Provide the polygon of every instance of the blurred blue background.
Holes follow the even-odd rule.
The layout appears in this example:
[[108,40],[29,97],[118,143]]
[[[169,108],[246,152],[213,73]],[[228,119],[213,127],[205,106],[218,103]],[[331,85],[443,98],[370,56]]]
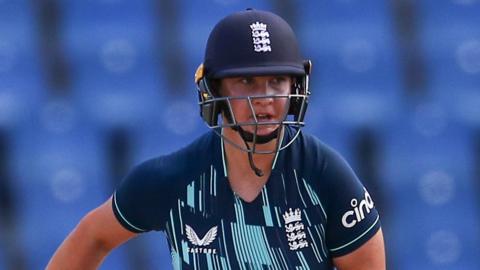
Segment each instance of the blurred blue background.
[[[173,151],[207,130],[199,116],[193,77],[195,69],[202,61],[206,40],[215,23],[229,13],[251,7],[274,11],[286,19],[296,31],[305,57],[313,60],[311,83],[312,96],[307,117],[307,130],[338,150],[344,155],[370,191],[382,216],[389,269],[480,269],[480,87],[480,0],[319,0],[315,1],[283,0],[246,1],[236,0],[0,0],[0,269],[42,269],[61,242],[87,212],[106,200],[130,167],[148,158]],[[101,269],[171,269],[170,257],[163,233],[146,234],[114,251],[106,260]]]

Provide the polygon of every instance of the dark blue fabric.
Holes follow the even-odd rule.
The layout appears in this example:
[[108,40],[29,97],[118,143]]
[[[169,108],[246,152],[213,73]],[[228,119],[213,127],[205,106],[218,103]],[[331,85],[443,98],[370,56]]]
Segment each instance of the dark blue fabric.
[[[185,148],[170,155],[149,160],[135,167],[118,188],[114,196],[113,209],[120,223],[133,232],[156,230],[165,231],[171,248],[174,268],[190,269],[194,264],[201,269],[228,269],[265,267],[271,269],[286,268],[290,269],[300,266],[316,269],[332,269],[331,259],[351,252],[359,247],[374,235],[380,227],[378,215],[367,192],[350,167],[340,155],[314,137],[303,133],[287,148],[280,152],[270,178],[256,199],[251,202],[245,202],[232,191],[224,172],[221,141],[218,136],[211,132],[204,135]],[[284,141],[288,141],[294,134],[293,128],[287,128]],[[285,218],[298,217],[294,221]]]
[[[207,78],[218,78],[235,76],[277,74],[305,75],[305,71],[295,34],[287,22],[277,15],[270,12],[257,10],[247,10],[234,13],[224,18],[214,27],[208,39],[205,52],[204,63]],[[263,25],[265,31],[261,31],[264,38],[253,36],[254,29],[252,28],[255,23]],[[254,48],[254,39],[263,39],[257,46],[263,45],[268,46],[269,51],[256,51]]]

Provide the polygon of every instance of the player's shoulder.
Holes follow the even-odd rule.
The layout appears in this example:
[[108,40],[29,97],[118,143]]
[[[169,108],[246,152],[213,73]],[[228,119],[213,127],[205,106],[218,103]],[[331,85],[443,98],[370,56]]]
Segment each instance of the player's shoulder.
[[132,168],[117,188],[113,198],[114,211],[119,220],[126,228],[135,232],[139,232],[154,229],[163,229],[163,225],[168,215],[168,210],[176,200],[179,192],[189,180],[191,180],[194,174],[198,174],[198,168],[207,162],[209,151],[208,150],[213,142],[213,135],[208,133],[201,136],[188,145],[179,150],[169,154],[152,158],[142,162]]
[[[302,157],[301,158],[307,169],[312,175],[321,176],[322,180],[321,182],[325,183],[344,175],[351,175],[353,172],[350,166],[343,156],[335,149],[314,135],[303,131],[299,135],[297,146],[302,149],[299,151],[295,151],[300,153]],[[310,177],[314,179],[318,177]]]
[[138,164],[134,169],[142,171],[147,174],[154,174],[163,178],[171,179],[180,177],[195,171],[199,168],[203,167],[204,163],[208,163],[212,158],[212,150],[216,135],[211,132],[207,132],[179,150],[163,155],[157,156],[146,160]]
[[329,151],[331,148],[323,141],[316,136],[310,133],[306,132],[302,130],[300,133],[299,138],[302,145],[305,149],[319,151],[320,153],[325,151],[325,150]]
[[310,160],[315,161],[316,165],[323,164],[327,162],[337,162],[344,159],[339,152],[316,136],[310,133],[303,131],[301,131],[296,142],[293,147],[301,148],[294,151],[301,152],[304,157]]

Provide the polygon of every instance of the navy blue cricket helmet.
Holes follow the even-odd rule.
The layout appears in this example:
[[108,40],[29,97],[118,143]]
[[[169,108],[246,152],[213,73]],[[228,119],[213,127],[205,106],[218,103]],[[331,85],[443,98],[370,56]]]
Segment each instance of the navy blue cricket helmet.
[[[208,39],[205,52],[204,61],[198,68],[195,76],[199,97],[200,113],[202,118],[211,129],[221,136],[221,128],[230,127],[238,131],[246,142],[253,142],[254,145],[267,142],[280,136],[278,130],[267,136],[262,136],[255,134],[250,134],[242,129],[242,126],[251,125],[273,124],[256,121],[252,123],[239,123],[235,118],[230,107],[231,97],[220,96],[219,92],[214,82],[227,77],[241,77],[271,75],[287,75],[295,77],[289,96],[264,96],[270,98],[287,98],[289,102],[284,119],[276,123],[279,127],[287,125],[296,127],[298,132],[304,124],[304,118],[308,103],[310,92],[308,88],[308,81],[311,68],[311,61],[302,59],[296,37],[290,25],[283,19],[277,15],[270,12],[251,9],[234,13],[222,19],[212,30]],[[246,148],[237,146],[243,150],[256,153],[245,142]],[[246,96],[242,97],[250,103],[252,98],[258,97]],[[277,149],[279,151],[289,145],[291,142]],[[225,118],[221,117],[222,112]]]

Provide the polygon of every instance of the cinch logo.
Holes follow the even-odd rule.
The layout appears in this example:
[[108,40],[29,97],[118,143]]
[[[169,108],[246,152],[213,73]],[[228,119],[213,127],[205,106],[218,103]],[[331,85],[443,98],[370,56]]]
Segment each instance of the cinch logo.
[[365,195],[364,193],[365,198],[358,203],[358,200],[354,198],[354,199],[351,200],[351,205],[353,208],[353,210],[350,210],[344,213],[342,217],[342,222],[343,226],[347,228],[351,228],[355,226],[358,222],[360,222],[365,219],[365,212],[366,210],[367,214],[374,208],[374,203],[366,189],[364,189],[365,191]]

